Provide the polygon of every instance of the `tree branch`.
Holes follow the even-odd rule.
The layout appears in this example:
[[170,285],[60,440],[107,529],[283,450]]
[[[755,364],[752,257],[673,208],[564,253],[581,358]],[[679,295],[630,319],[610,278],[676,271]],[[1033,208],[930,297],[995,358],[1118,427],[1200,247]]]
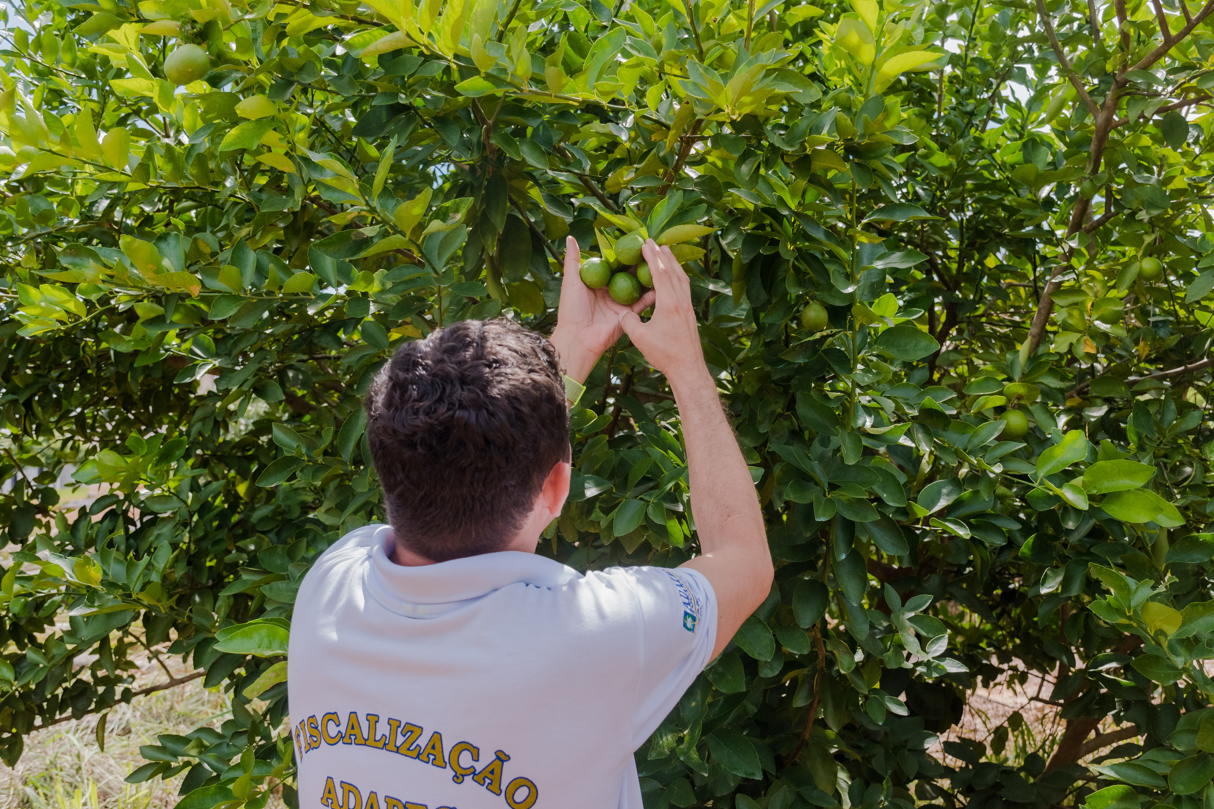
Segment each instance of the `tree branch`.
[[1159,0],[1150,0],[1154,8],[1159,26],[1165,42],[1171,38],[1171,34],[1170,27],[1167,21],[1165,12]]
[[[1164,41],[1130,69],[1135,70],[1147,69],[1167,53],[1170,49],[1183,40],[1202,22],[1214,11],[1214,0],[1210,0],[1175,36],[1165,36]],[[1043,0],[1038,0],[1039,4]]]
[[818,708],[820,703],[822,679],[824,675],[826,659],[826,654],[818,623],[811,628],[811,633],[815,641],[817,656],[817,662],[814,683],[814,693],[807,717],[797,744],[786,760],[785,766],[790,766],[796,759],[804,747],[812,730]]
[[1114,0],[1114,6],[1118,24],[1120,43],[1122,52],[1128,55],[1131,47],[1131,40],[1130,35],[1127,29],[1128,18],[1124,0]]
[[1092,32],[1093,40],[1098,45],[1101,41],[1101,32],[1098,13],[1094,0],[1088,0],[1089,21]]
[[[169,679],[169,681],[151,686],[132,692],[132,697],[137,697],[173,688],[200,678],[206,674],[205,670],[198,670],[182,677]],[[33,731],[44,729],[75,719],[79,719],[97,712],[95,709],[77,717],[69,713],[34,727]],[[113,706],[106,706],[103,710]]]
[[[618,213],[618,209],[605,195],[587,175],[576,171],[571,172],[577,176],[582,185],[605,206],[613,213]],[[572,161],[572,156],[562,144],[556,144],[555,151],[564,159]]]
[[1120,211],[1108,211],[1101,216],[1085,225],[1082,232],[1091,233],[1098,229],[1120,213]]
[[1036,6],[1038,14],[1051,46],[1055,53],[1064,72],[1091,113],[1095,116],[1099,113],[1099,108],[1088,93],[1080,78],[1073,68],[1064,51],[1051,22],[1043,0],[1036,0]]
[[[1148,379],[1166,379],[1199,371],[1214,365],[1214,356],[1191,364],[1167,370],[1141,376],[1131,376],[1126,378],[1127,385]],[[1090,388],[1091,380],[1080,383],[1067,394],[1067,398],[1087,392]]]
[[[1208,96],[1200,96],[1176,102],[1163,106],[1156,110],[1155,115],[1181,109],[1204,102],[1211,101],[1214,97]],[[1129,118],[1115,120],[1112,126],[1114,129],[1128,124],[1131,122]]]
[[[1099,170],[1104,151],[1107,146],[1116,112],[1121,88],[1127,84],[1123,73],[1118,73],[1096,116],[1086,176],[1091,177]],[[1043,338],[1052,308],[1052,295],[1061,285],[1059,278],[1070,265],[1072,252],[1068,244],[1063,250],[1063,259],[1054,269],[1039,299],[1037,308],[1030,326],[1027,340],[1030,356],[1038,348]],[[1080,196],[1075,204],[1064,239],[1068,240],[1085,227],[1092,197]],[[1043,0],[1037,0],[1039,5],[1043,5]]]
[[1139,727],[1131,726],[1107,733],[1098,735],[1081,746],[1078,751],[1078,759],[1082,759],[1094,752],[1122,741],[1135,738],[1143,734]]
[[663,185],[658,192],[658,196],[664,196],[680,172],[696,141],[699,132],[703,124],[703,119],[697,119],[692,125],[687,135],[683,136],[682,146],[674,164],[667,174]]

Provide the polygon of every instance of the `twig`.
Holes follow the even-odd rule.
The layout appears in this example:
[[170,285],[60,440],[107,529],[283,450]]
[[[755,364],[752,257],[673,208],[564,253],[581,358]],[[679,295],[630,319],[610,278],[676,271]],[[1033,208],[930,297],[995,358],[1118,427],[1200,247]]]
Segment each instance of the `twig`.
[[685,5],[687,12],[690,27],[692,28],[699,58],[702,63],[706,59],[701,41],[700,33],[697,26],[694,14],[694,9],[692,5],[692,0],[685,0]]
[[785,766],[791,766],[803,748],[812,730],[821,696],[821,685],[825,670],[826,654],[818,623],[810,629],[816,643],[817,659],[816,671],[814,681],[814,694],[804,726],[796,746],[786,760]]
[[1080,78],[1073,68],[1063,49],[1051,22],[1043,0],[1036,0],[1036,6],[1038,14],[1051,46],[1055,53],[1064,72],[1091,113],[1095,116],[1099,113],[1099,108],[1089,95]]
[[1095,0],[1088,0],[1089,21],[1094,42],[1098,44],[1101,42],[1101,33],[1097,9],[1096,10]]
[[507,16],[501,25],[495,39],[498,42],[502,42],[504,36],[509,26],[518,12],[522,0],[515,0]]
[[615,434],[623,409],[623,404],[621,397],[628,395],[633,381],[633,370],[629,369],[626,373],[619,391],[616,395],[616,404],[605,434],[610,438]]
[[[573,173],[579,180],[585,188],[613,213],[619,213],[616,207],[587,175],[575,171]],[[555,148],[556,153],[566,160],[572,161],[572,156],[562,144],[557,144]]]
[[541,241],[550,255],[558,264],[562,264],[562,259],[552,247],[547,239],[534,223],[527,215],[523,208],[513,198],[509,198],[510,202],[532,231]]
[[[1163,106],[1156,110],[1156,115],[1180,109],[1204,102],[1211,101],[1214,97],[1208,96],[1202,96],[1184,100]],[[1131,122],[1129,118],[1123,118],[1115,121],[1112,125],[1114,129],[1128,124]]]
[[663,185],[658,190],[658,196],[664,196],[679,174],[696,141],[700,130],[703,124],[703,119],[697,119],[692,125],[687,135],[683,136],[683,144],[674,164],[667,174]]

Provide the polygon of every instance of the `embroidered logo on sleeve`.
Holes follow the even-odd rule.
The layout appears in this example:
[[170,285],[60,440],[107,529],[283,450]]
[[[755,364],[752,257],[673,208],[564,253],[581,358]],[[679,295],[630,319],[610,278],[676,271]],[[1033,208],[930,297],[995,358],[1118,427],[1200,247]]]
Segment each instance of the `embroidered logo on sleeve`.
[[683,626],[686,631],[694,633],[697,621],[700,614],[700,606],[698,600],[691,593],[682,577],[673,571],[667,570],[667,574],[674,582],[684,609],[683,620]]

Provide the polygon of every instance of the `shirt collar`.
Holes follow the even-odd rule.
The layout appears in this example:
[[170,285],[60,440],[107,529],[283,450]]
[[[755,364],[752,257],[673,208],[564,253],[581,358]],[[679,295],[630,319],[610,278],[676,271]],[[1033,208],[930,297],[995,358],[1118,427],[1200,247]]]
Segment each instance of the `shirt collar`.
[[484,554],[416,567],[398,565],[388,557],[394,541],[391,527],[385,525],[376,529],[373,536],[369,582],[382,604],[390,609],[408,614],[431,614],[445,610],[423,609],[410,609],[408,605],[454,606],[460,602],[476,599],[509,585],[518,583],[551,589],[581,577],[578,572],[556,561],[531,553],[508,551]]

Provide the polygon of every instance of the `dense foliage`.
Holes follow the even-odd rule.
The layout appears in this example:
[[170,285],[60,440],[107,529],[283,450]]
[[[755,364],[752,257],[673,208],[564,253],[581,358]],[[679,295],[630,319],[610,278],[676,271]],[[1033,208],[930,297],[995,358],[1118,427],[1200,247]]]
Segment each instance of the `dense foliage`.
[[[1001,0],[910,5],[864,0],[832,7],[735,0],[600,2],[497,0],[264,0],[28,0],[2,33],[0,269],[0,542],[0,751],[12,764],[32,730],[132,699],[133,659],[176,657],[232,700],[222,727],[162,738],[132,780],[184,775],[185,806],[262,805],[280,784],[294,802],[282,659],[296,587],[311,561],[344,531],[383,517],[358,398],[394,345],[456,320],[505,314],[541,331],[554,325],[564,235],[607,260],[624,232],[677,233],[702,317],[704,346],[757,482],[778,572],[768,600],[638,755],[647,805],[736,807],[1087,806],[1214,806],[1212,598],[1210,362],[1214,245],[1210,230],[1214,2]],[[575,493],[542,549],[578,569],[646,561],[673,566],[695,552],[694,524],[675,409],[666,384],[625,341],[600,361],[574,418]],[[947,742],[943,759],[927,754],[980,684],[1043,674],[1060,733],[1036,738],[1017,712],[985,739]],[[85,510],[57,508],[65,480],[96,497]]]

